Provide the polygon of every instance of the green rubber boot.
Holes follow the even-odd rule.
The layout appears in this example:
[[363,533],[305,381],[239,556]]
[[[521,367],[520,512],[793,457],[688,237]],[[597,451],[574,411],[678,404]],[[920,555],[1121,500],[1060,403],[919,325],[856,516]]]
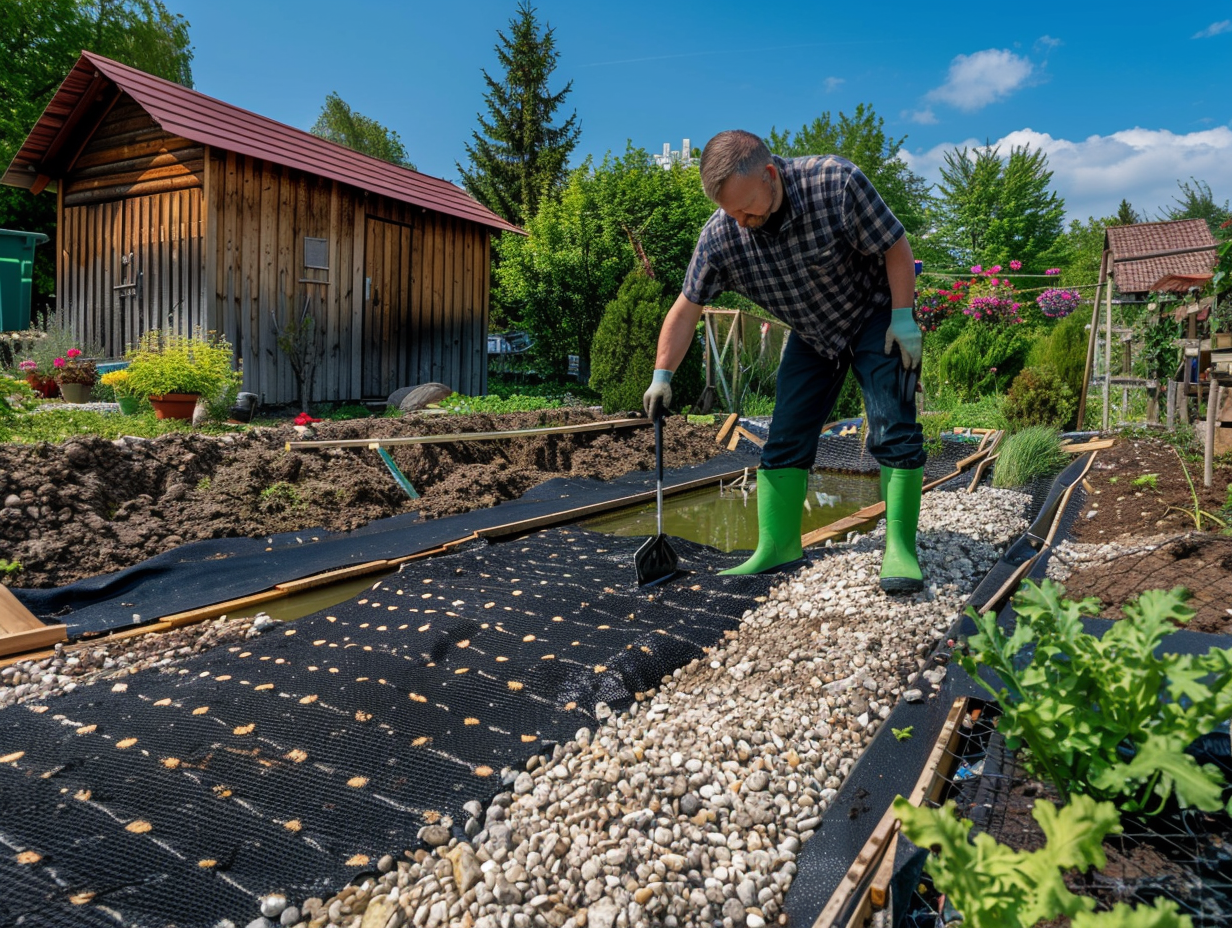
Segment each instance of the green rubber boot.
[[719,573],[729,575],[762,573],[804,558],[801,541],[804,501],[807,489],[808,471],[800,468],[781,468],[770,470],[758,469],[757,474],[757,499],[759,538],[757,549],[747,561],[738,566]]
[[880,574],[880,584],[883,591],[890,593],[914,593],[923,589],[922,573],[917,558],[916,541],[923,482],[923,467],[907,470],[882,466],[881,471],[881,486],[886,505],[886,547]]

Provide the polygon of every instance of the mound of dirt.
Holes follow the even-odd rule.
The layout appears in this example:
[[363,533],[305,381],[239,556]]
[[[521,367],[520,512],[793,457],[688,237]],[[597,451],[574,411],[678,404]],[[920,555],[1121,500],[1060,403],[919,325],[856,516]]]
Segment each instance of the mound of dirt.
[[[285,450],[285,443],[302,437],[290,426],[217,437],[192,434],[167,435],[154,440],[79,438],[60,444],[0,445],[0,548],[6,561],[22,565],[4,576],[6,586],[51,587],[118,570],[191,541],[223,537],[248,537],[320,527],[330,531],[349,531],[380,518],[415,511],[427,519],[492,506],[553,477],[609,479],[634,470],[649,470],[654,464],[653,430],[646,428],[611,433],[550,435],[454,444],[394,446],[391,455],[422,497],[411,501],[396,484],[376,453],[366,448]],[[498,431],[580,423],[608,418],[583,409],[490,416],[380,418],[318,423],[314,439],[327,440]],[[664,466],[679,467],[701,463],[721,451],[714,438],[718,427],[690,425],[677,416],[664,423]]]

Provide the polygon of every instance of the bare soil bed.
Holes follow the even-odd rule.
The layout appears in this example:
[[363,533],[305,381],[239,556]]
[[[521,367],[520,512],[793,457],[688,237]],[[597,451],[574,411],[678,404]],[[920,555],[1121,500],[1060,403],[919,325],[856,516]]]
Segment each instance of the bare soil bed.
[[[1188,605],[1198,613],[1187,627],[1198,632],[1232,634],[1232,537],[1221,534],[1218,525],[1203,515],[1203,531],[1197,531],[1193,515],[1194,499],[1179,458],[1169,445],[1153,440],[1120,440],[1113,448],[1099,452],[1087,477],[1093,489],[1071,535],[1076,543],[1097,545],[1111,543],[1139,547],[1149,542],[1154,550],[1125,554],[1103,563],[1085,565],[1065,580],[1067,595],[1074,600],[1094,595],[1102,601],[1104,618],[1121,619],[1120,605],[1149,589],[1187,588],[1192,595]],[[1214,469],[1212,487],[1204,488],[1200,465],[1187,464],[1201,510],[1218,515],[1227,500],[1227,488],[1232,479],[1232,466],[1224,464]],[[1135,487],[1134,481],[1152,473],[1155,479]]]
[[[494,506],[554,477],[609,479],[654,465],[653,431],[649,428],[607,433],[551,435],[492,441],[394,447],[390,453],[423,498],[411,501],[395,483],[375,452],[364,448],[285,451],[285,442],[302,438],[291,425],[224,436],[174,433],[154,440],[81,438],[58,444],[0,444],[0,557],[22,567],[4,576],[5,585],[30,588],[56,586],[121,569],[188,542],[221,537],[247,537],[319,527],[331,531],[349,531],[379,518],[415,511],[429,518]],[[521,429],[608,419],[588,410],[569,409],[517,414],[360,419],[316,424],[315,440],[388,437]],[[664,464],[669,468],[700,464],[721,450],[715,441],[717,426],[690,425],[677,416],[664,423]]]

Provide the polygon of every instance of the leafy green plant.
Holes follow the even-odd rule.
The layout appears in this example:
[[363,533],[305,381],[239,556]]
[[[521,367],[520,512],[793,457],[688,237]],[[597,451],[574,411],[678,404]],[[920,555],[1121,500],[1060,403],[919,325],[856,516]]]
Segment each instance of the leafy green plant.
[[0,558],[0,574],[6,577],[10,577],[24,569],[22,563],[15,561],[10,561],[6,559]]
[[156,330],[148,331],[127,354],[129,361],[129,385],[135,395],[147,397],[178,393],[201,395],[210,405],[212,414],[224,413],[234,402],[241,381],[240,373],[232,369],[233,349],[225,338],[196,329],[191,336]]
[[892,732],[897,741],[901,741],[908,740],[912,737],[914,726],[907,726],[903,728],[892,728]]
[[1203,531],[1202,517],[1205,516],[1223,528],[1227,528],[1227,523],[1222,519],[1201,508],[1199,498],[1192,479],[1181,455],[1174,446],[1173,451],[1177,456],[1190,490],[1193,503],[1192,510],[1174,506],[1169,506],[1167,511],[1176,511],[1186,513],[1194,522],[1197,531]]
[[262,508],[268,511],[278,511],[297,508],[305,504],[298,487],[285,481],[278,481],[263,489],[259,495],[262,502]]
[[947,802],[941,809],[914,806],[900,795],[892,807],[902,823],[902,832],[912,843],[933,851],[924,865],[935,886],[963,916],[963,923],[974,928],[1030,928],[1040,922],[1067,915],[1075,928],[1190,928],[1193,923],[1169,900],[1157,899],[1152,907],[1119,905],[1109,912],[1092,913],[1097,901],[1072,893],[1064,881],[1065,871],[1105,867],[1107,859],[1102,845],[1106,836],[1123,831],[1114,805],[1077,794],[1067,806],[1058,809],[1044,799],[1035,802],[1032,814],[1048,841],[1044,847],[1034,851],[1015,851],[982,832],[970,838],[972,823],[958,818],[954,801]]
[[[454,414],[487,414],[492,415],[560,408],[563,404],[559,401],[542,397],[526,396],[515,394],[508,397],[488,396],[471,397],[455,393],[440,402],[440,407]],[[400,414],[396,407],[394,412]]]
[[[1205,655],[1156,654],[1162,639],[1195,614],[1184,605],[1185,590],[1149,591],[1123,607],[1124,617],[1100,639],[1082,631],[1081,616],[1098,614],[1099,601],[1093,597],[1077,602],[1062,599],[1065,588],[1047,579],[1039,586],[1028,580],[1016,597],[1017,625],[1009,637],[998,627],[995,614],[968,612],[979,628],[959,657],[964,669],[998,701],[1003,713],[998,726],[1011,750],[1026,745],[1029,770],[1052,781],[1063,798],[1080,791],[1102,799],[1122,798],[1125,809],[1156,814],[1172,795],[1183,805],[1208,810],[1222,809],[1222,776],[1214,766],[1200,766],[1184,749],[1200,736],[1215,729],[1232,711],[1232,650],[1212,649]],[[996,689],[980,676],[981,667],[993,670],[1002,681]]]
[[774,411],[776,400],[774,396],[765,396],[756,393],[746,394],[743,404],[744,415],[753,417],[772,416]]
[[1011,428],[1020,429],[1031,426],[1045,426],[1063,428],[1071,425],[1077,409],[1077,398],[1066,383],[1056,371],[1048,367],[1027,367],[1011,382],[1003,409],[1006,418]]
[[1005,441],[998,454],[992,479],[993,487],[1005,488],[1025,486],[1035,478],[1054,474],[1061,470],[1066,461],[1066,454],[1061,450],[1059,433],[1054,428],[1044,425],[1033,425],[1010,435]]
[[1087,326],[1090,320],[1090,312],[1078,311],[1052,324],[1046,336],[1038,340],[1033,349],[1028,364],[1032,366],[1049,367],[1061,377],[1075,397],[1081,393],[1088,345]]
[[26,408],[34,401],[34,393],[24,381],[0,374],[0,440],[8,440]]
[[1148,488],[1153,490],[1157,490],[1158,473],[1150,473],[1144,474],[1136,478],[1132,481],[1132,485],[1136,488]]

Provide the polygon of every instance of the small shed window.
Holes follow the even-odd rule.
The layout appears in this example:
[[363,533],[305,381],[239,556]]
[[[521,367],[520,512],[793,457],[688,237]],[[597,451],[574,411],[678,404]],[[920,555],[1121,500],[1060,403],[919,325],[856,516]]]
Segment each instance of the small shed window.
[[328,255],[328,239],[324,238],[304,237],[304,267],[310,269],[329,270]]

